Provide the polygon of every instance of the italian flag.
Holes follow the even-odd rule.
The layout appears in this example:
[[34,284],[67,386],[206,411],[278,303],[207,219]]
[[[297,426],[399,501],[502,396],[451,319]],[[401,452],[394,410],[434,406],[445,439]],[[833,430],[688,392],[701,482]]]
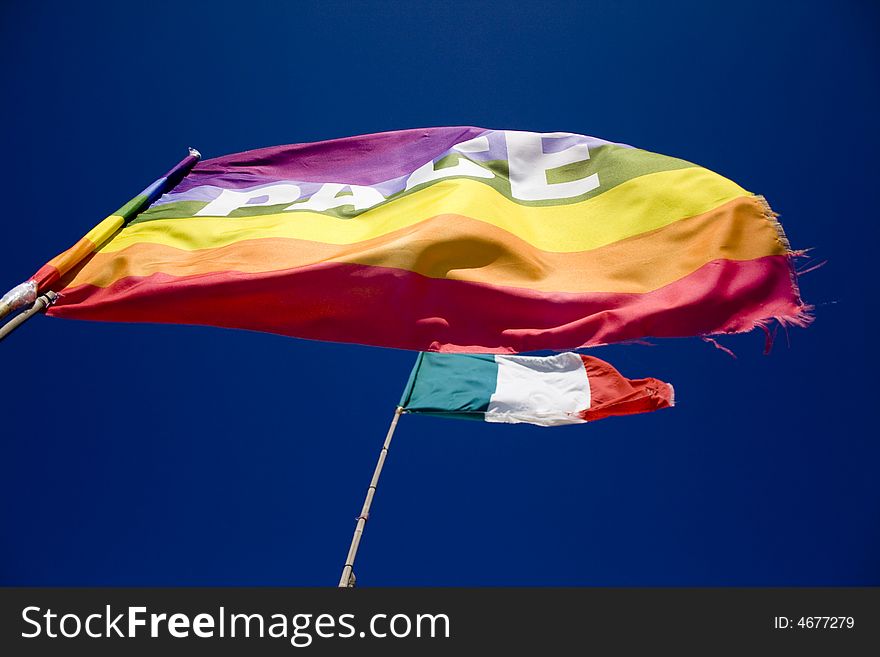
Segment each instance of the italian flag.
[[404,412],[505,423],[526,423],[544,426],[584,423],[610,416],[636,414],[674,406],[673,386],[654,378],[627,379],[609,364],[597,358],[570,352],[547,356],[514,356],[467,354],[442,354],[421,352],[417,360],[400,403]]

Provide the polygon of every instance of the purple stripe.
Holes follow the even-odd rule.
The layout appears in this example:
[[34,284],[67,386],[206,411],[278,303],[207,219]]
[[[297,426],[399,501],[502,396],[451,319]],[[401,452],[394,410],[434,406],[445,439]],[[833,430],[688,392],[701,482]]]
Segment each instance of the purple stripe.
[[443,153],[454,145],[485,133],[486,129],[474,127],[439,127],[380,133],[319,142],[263,148],[201,161],[174,191],[183,192],[199,185],[211,184],[236,189],[279,180],[326,182],[339,181],[351,184],[370,185],[408,174],[431,158],[433,154]]
[[190,172],[199,161],[201,155],[192,149],[190,149],[190,154],[165,174],[162,178],[166,180],[169,187],[173,187],[185,176]]
[[[191,200],[207,202],[218,196],[223,189],[243,189],[285,181],[300,185],[305,200],[323,183],[330,182],[374,186],[386,197],[403,190],[409,175],[417,168],[449,153],[451,147],[479,136],[486,136],[490,150],[484,152],[468,153],[468,158],[477,162],[508,159],[503,131],[472,127],[448,127],[397,131],[311,143],[264,148],[207,160],[199,164],[171,193],[164,196],[155,205]],[[585,142],[592,148],[610,144],[630,148],[626,145],[580,135],[545,140],[545,152],[554,152]]]

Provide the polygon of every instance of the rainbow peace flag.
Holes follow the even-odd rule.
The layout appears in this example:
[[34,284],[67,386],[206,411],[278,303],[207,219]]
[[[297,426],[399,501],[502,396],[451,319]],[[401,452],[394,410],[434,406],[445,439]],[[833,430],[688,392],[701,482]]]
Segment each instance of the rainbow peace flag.
[[48,315],[89,320],[199,324],[264,331],[303,338],[358,343],[425,351],[507,353],[549,349],[561,350],[649,337],[686,336],[748,331],[771,320],[803,326],[809,319],[797,289],[790,248],[768,204],[728,179],[686,161],[583,135],[443,127],[383,133],[314,143],[265,148],[189,164],[153,189],[165,192],[140,203],[99,240],[55,259],[66,267],[41,270],[40,287],[60,293]]

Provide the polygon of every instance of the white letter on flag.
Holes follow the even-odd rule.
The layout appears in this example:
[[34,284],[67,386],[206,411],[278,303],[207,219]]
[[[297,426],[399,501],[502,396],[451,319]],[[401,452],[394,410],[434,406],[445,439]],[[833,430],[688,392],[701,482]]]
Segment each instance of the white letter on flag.
[[587,143],[577,143],[558,152],[544,152],[544,139],[572,138],[576,136],[568,133],[539,133],[515,131],[505,131],[510,172],[511,193],[515,198],[526,201],[537,201],[576,197],[591,191],[599,186],[599,175],[595,173],[579,180],[555,183],[548,183],[546,171],[567,165],[584,162],[590,159]]
[[268,206],[294,202],[300,197],[301,191],[299,186],[287,183],[259,186],[238,190],[224,188],[220,195],[195,214],[195,216],[227,216],[235,210],[245,206],[250,207]]

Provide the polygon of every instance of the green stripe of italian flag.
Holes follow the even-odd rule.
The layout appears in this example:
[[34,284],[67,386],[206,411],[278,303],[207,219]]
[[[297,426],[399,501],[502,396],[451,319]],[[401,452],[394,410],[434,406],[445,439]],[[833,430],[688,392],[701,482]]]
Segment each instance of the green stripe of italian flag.
[[627,379],[609,364],[597,358],[570,352],[547,356],[514,356],[423,353],[419,355],[400,403],[405,412],[505,423],[528,423],[543,426],[584,423],[610,416],[641,413],[673,406],[674,393],[671,385],[655,378]]

